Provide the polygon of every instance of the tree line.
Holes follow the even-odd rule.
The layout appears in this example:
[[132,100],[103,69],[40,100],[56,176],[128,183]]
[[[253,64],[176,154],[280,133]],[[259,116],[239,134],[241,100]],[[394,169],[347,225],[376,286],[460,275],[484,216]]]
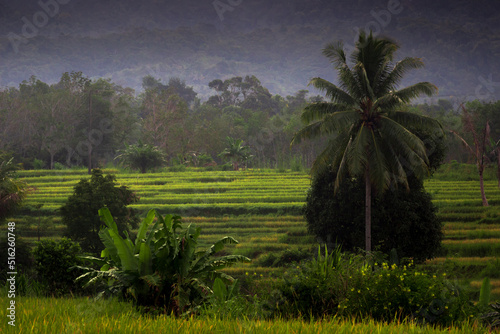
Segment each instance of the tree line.
[[[248,148],[249,167],[290,168],[292,162],[298,162],[301,167],[309,167],[324,147],[324,141],[320,138],[290,147],[292,136],[302,128],[301,113],[309,103],[325,101],[322,96],[312,94],[305,89],[288,96],[273,95],[254,75],[211,80],[208,85],[213,93],[203,102],[194,89],[179,78],[173,77],[164,82],[159,78],[147,76],[142,79],[143,90],[137,94],[132,88],[120,86],[106,78],[90,79],[81,72],[65,72],[57,83],[48,84],[33,76],[16,87],[7,87],[0,91],[0,150],[9,152],[26,168],[59,168],[85,166],[89,168],[102,167],[117,163],[115,157],[129,145],[139,143],[156,147],[162,152],[168,165],[211,166],[223,164],[227,161],[223,152],[228,150],[228,138]],[[446,100],[439,100],[436,105],[418,104],[409,107],[410,111],[429,116],[441,121],[445,129],[453,130],[467,138],[468,134],[463,130],[461,109]],[[491,140],[498,141],[500,137],[497,124],[500,120],[496,112],[500,107],[500,103],[486,103],[475,101],[467,105],[478,120],[478,126],[488,120],[491,130]],[[469,155],[458,139],[447,135],[447,160],[469,161]]]

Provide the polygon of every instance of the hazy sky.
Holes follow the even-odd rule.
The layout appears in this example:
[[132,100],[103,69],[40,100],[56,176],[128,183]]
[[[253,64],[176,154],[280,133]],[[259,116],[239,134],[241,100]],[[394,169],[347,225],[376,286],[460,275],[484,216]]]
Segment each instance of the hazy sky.
[[[444,94],[458,94],[452,85],[471,85],[466,90],[476,96],[497,95],[500,91],[500,74],[498,70],[500,62],[500,6],[498,1],[478,0],[474,1],[396,0],[377,1],[359,0],[305,0],[301,1],[239,0],[147,0],[143,1],[123,0],[24,0],[12,1],[0,0],[0,85],[15,85],[33,75],[50,82],[56,81],[63,71],[82,70],[91,77],[106,76],[137,89],[142,75],[150,73],[152,67],[159,76],[179,76],[200,89],[217,76],[257,74],[273,92],[293,91],[306,87],[308,79],[329,65],[322,57],[321,48],[333,38],[344,40],[347,48],[351,48],[360,28],[393,37],[402,43],[402,55],[423,57],[428,70],[420,73],[427,79],[443,87]],[[182,28],[200,23],[210,24],[199,29],[207,34],[203,40],[167,41],[158,31],[175,28],[182,37]],[[98,39],[111,33],[123,34],[134,30],[135,37],[142,35],[135,30],[142,27],[145,31],[143,35],[127,46],[109,37],[103,39],[107,47],[100,45]],[[79,40],[56,41],[71,35]],[[201,50],[197,44],[212,43]],[[157,50],[162,43],[172,43],[162,49]],[[187,54],[180,51],[180,46],[188,48]],[[161,53],[167,53],[165,61],[161,61]],[[189,50],[198,58],[189,58]],[[269,41],[268,34],[275,39],[275,43]],[[209,48],[217,43],[219,50]],[[259,48],[260,42],[268,51]],[[140,57],[136,55],[139,48],[142,52]],[[333,72],[328,72],[329,78],[333,78]],[[182,60],[190,63],[186,66]]]

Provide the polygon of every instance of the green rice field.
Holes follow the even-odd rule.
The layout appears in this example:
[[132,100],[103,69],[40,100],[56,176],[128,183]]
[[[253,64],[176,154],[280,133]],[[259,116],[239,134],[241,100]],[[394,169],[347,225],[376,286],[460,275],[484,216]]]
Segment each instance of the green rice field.
[[[208,244],[228,235],[235,237],[240,243],[227,248],[228,252],[245,255],[255,260],[270,253],[299,248],[307,249],[315,245],[315,238],[307,234],[307,227],[301,212],[310,183],[309,174],[288,171],[280,173],[274,170],[210,171],[191,169],[184,172],[167,172],[143,174],[107,169],[105,173],[116,174],[118,185],[126,185],[140,197],[139,203],[130,205],[144,215],[150,208],[156,208],[163,214],[174,213],[182,216],[186,224],[193,223],[202,228],[201,242]],[[435,176],[425,182],[425,187],[432,196],[442,222],[445,236],[442,254],[427,264],[436,265],[452,261],[455,265],[464,267],[464,277],[471,286],[478,289],[483,277],[488,276],[492,281],[493,295],[500,298],[500,209],[500,191],[496,180],[492,176],[485,181],[486,195],[491,206],[482,207],[479,185],[472,170],[457,180],[450,180],[450,175],[456,172],[445,165]],[[18,172],[19,176],[33,188],[26,201],[23,210],[14,219],[18,233],[30,242],[35,242],[40,234],[42,238],[59,238],[64,230],[56,211],[64,203],[73,190],[73,186],[82,178],[89,178],[85,170],[34,170]],[[265,278],[273,275],[273,268],[261,267],[254,263],[227,269],[235,276],[249,274]],[[37,222],[49,220],[53,222],[37,231]]]

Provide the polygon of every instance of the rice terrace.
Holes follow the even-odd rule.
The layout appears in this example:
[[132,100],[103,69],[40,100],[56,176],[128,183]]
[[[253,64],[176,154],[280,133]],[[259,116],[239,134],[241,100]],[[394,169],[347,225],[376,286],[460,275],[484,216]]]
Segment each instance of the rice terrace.
[[[252,263],[233,266],[224,271],[239,279],[255,282],[271,282],[282,275],[286,268],[269,266],[269,261],[262,261],[270,254],[282,254],[292,250],[313,250],[316,244],[315,238],[307,233],[307,227],[301,212],[310,182],[310,177],[307,173],[288,170],[205,171],[201,169],[191,169],[180,172],[161,172],[144,174],[108,169],[103,172],[116,174],[118,184],[128,186],[141,197],[139,203],[131,205],[144,215],[148,208],[156,208],[165,213],[181,213],[186,224],[193,223],[201,227],[200,246],[208,245],[226,235],[230,235],[238,240],[239,244],[228,247],[226,252],[248,256],[252,259]],[[475,165],[442,165],[435,176],[425,182],[425,187],[433,196],[433,201],[439,208],[438,215],[443,224],[444,235],[442,255],[424,264],[423,268],[431,268],[437,272],[447,272],[450,279],[458,279],[462,285],[471,287],[475,299],[479,298],[479,290],[485,276],[490,278],[492,299],[500,298],[500,275],[498,259],[500,244],[500,213],[494,204],[500,202],[500,193],[492,170],[488,170],[485,187],[492,206],[481,207]],[[93,313],[94,304],[87,307],[69,303],[72,299],[65,299],[53,305],[48,299],[42,299],[34,304],[34,297],[21,297],[19,301],[24,330],[30,331],[26,324],[34,321],[43,325],[47,332],[71,329],[71,323],[78,328],[88,321],[90,328],[123,328],[123,332],[133,332],[135,327],[152,332],[165,321],[170,327],[175,320],[138,320],[138,327],[119,319],[138,319],[134,309],[125,308],[129,314],[121,312],[121,306],[98,301],[99,308]],[[38,236],[36,221],[50,219],[54,224],[40,232],[42,239],[59,239],[63,229],[56,211],[72,192],[72,187],[82,178],[86,178],[86,170],[32,170],[19,172],[19,177],[34,188],[33,194],[26,199],[26,208],[43,205],[41,211],[31,212],[27,209],[13,220],[26,242],[36,243]],[[257,331],[284,332],[285,323],[267,323],[197,320],[190,324],[174,324],[185,332],[204,331],[208,327],[240,331],[245,326]],[[330,332],[331,328],[346,328],[345,332],[362,332],[374,330],[378,325],[371,323],[362,324],[342,323],[317,325],[298,322],[286,323],[286,328],[294,328],[298,331]],[[54,314],[55,311],[67,314],[69,321]],[[75,304],[88,303],[75,297]],[[394,327],[384,327],[388,332],[395,331]],[[84,309],[84,318],[80,320],[80,311]],[[28,310],[35,306],[37,315]],[[104,324],[96,316],[105,317]],[[398,331],[408,325],[401,324]],[[43,317],[55,317],[53,321]],[[101,314],[103,307],[108,311]],[[24,222],[35,222],[29,225]]]

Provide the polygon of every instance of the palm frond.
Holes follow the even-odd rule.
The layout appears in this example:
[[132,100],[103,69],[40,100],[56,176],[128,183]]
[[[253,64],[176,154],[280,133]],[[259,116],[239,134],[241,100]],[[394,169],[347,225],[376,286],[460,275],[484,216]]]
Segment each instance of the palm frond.
[[[323,135],[331,134],[343,131],[354,123],[359,120],[359,116],[355,110],[347,110],[343,111],[340,111],[329,114],[323,111],[323,119],[304,127],[292,137],[291,145],[299,144],[302,140],[314,138]],[[320,106],[323,108],[328,109],[327,103]]]
[[368,164],[367,150],[371,141],[370,134],[371,130],[363,123],[353,136],[352,145],[348,146],[347,157],[347,168],[351,176],[363,175]]
[[370,181],[374,188],[374,190],[378,190],[382,192],[388,188],[391,180],[390,173],[390,159],[393,158],[390,154],[390,150],[387,150],[385,140],[380,136],[380,132],[372,130],[369,133],[369,138],[370,142],[369,145],[370,149],[367,152],[367,163]]
[[330,140],[329,140],[328,144],[324,150],[319,154],[313,163],[311,170],[311,173],[316,175],[320,173],[330,166],[334,169],[338,168],[340,164],[344,151],[350,140],[348,131],[343,131],[345,132],[340,132],[337,136]]
[[420,82],[397,91],[392,94],[405,103],[411,102],[410,100],[420,96],[423,94],[428,96],[432,96],[438,92],[438,88],[434,85],[428,82]]
[[393,55],[399,47],[396,42],[388,38],[375,38],[371,32],[368,36],[362,31],[356,44],[356,49],[352,55],[352,61],[356,64],[362,63],[364,66],[369,80],[372,84],[376,82],[377,75],[380,75],[380,69],[385,64],[393,60]]
[[380,64],[380,67],[378,71],[374,76],[372,86],[375,96],[382,96],[388,93],[392,88],[393,87],[388,87],[385,83],[386,80],[388,76],[389,76],[392,69],[392,65],[390,61],[387,59],[384,63]]
[[340,88],[345,91],[349,93],[351,96],[358,97],[361,95],[361,91],[358,82],[352,72],[347,63],[347,58],[345,52],[343,48],[344,46],[342,42],[328,44],[323,50],[323,54],[328,58],[335,67],[339,73]]
[[332,83],[322,78],[317,77],[310,80],[309,85],[313,86],[317,89],[325,93],[326,96],[331,99],[332,102],[341,104],[346,105],[355,105],[356,100],[352,98],[349,94]]
[[348,153],[351,148],[353,139],[352,136],[346,136],[346,139],[349,139],[345,145],[341,146],[339,150],[340,154],[337,154],[336,159],[337,161],[334,162],[333,166],[337,167],[336,170],[336,177],[334,187],[334,193],[336,193],[340,187],[341,182],[344,178],[348,171],[347,162],[349,158],[349,153]]
[[338,112],[325,116],[322,123],[321,130],[323,133],[328,134],[342,132],[351,127],[352,125],[357,123],[361,119],[357,111],[351,110],[344,111]]
[[396,144],[399,143],[403,143],[407,146],[414,152],[420,156],[425,160],[426,156],[425,146],[418,136],[417,136],[410,131],[400,123],[391,118],[382,115],[383,122],[384,120],[381,130],[386,137]]
[[382,87],[386,87],[390,90],[394,90],[397,85],[405,74],[410,70],[424,67],[424,63],[420,58],[410,57],[406,57],[400,61],[395,64],[392,70],[385,78],[381,84]]
[[303,123],[307,124],[313,121],[319,120],[330,114],[340,111],[346,110],[346,106],[340,104],[336,104],[328,102],[317,102],[308,105],[304,109],[301,115],[301,119]]
[[372,82],[370,82],[370,78],[368,76],[366,69],[362,63],[359,63],[355,66],[362,84],[364,96],[369,97],[372,101],[376,99],[372,88]]
[[408,175],[402,163],[404,161],[400,159],[394,148],[391,144],[384,140],[381,144],[383,148],[382,147],[382,151],[386,156],[386,160],[388,164],[388,174],[389,186],[393,186],[397,189],[400,184],[404,186],[408,191],[409,187],[408,180]]
[[[382,134],[390,145],[394,155],[391,160],[397,161],[419,177],[428,172],[428,166],[429,162],[427,156],[425,145],[419,137],[397,122],[387,117],[383,117],[384,122],[381,131]],[[396,169],[392,168],[392,173],[397,173]]]
[[428,130],[436,132],[436,135],[443,135],[444,131],[441,123],[437,120],[427,116],[419,115],[414,113],[402,111],[389,112],[388,117],[400,124],[406,128],[410,127],[424,130]]
[[347,58],[345,54],[344,47],[344,45],[342,41],[338,41],[340,42],[331,43],[326,46],[323,50],[322,52],[326,57],[330,59],[331,63],[337,68],[342,67],[346,64]]
[[363,91],[359,84],[359,81],[355,74],[349,67],[346,63],[344,66],[338,68],[339,78],[339,84],[340,88],[346,92],[352,97],[356,100],[362,97]]
[[470,154],[474,156],[477,161],[478,156],[477,158],[476,152],[467,142],[462,136],[455,131],[454,130],[450,130],[450,133],[454,134],[462,143],[466,149],[470,152]]
[[322,132],[322,128],[321,128],[323,121],[319,121],[312,124],[306,126],[297,132],[292,139],[292,140],[290,144],[291,146],[299,144],[304,140],[306,139],[310,139],[315,138],[323,134]]

